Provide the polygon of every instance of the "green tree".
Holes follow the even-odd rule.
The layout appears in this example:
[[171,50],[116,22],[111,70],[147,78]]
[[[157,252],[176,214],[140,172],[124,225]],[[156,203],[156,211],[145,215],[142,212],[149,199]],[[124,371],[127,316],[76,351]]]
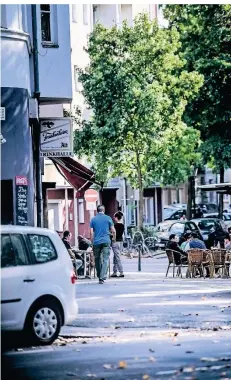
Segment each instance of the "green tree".
[[231,60],[230,56],[231,48],[231,5],[217,4],[211,5],[167,5],[164,10],[164,15],[169,21],[169,28],[175,27],[178,30],[182,44],[181,52],[186,60],[188,70],[196,70],[204,76],[204,83],[199,92],[198,96],[187,105],[184,119],[186,123],[201,131],[201,135],[203,142],[201,149],[205,164],[209,163],[216,171],[220,171],[221,177],[221,181],[224,181],[224,169],[231,166]]
[[180,47],[179,36],[175,29],[168,30],[160,29],[155,21],[150,21],[145,13],[135,19],[133,27],[129,27],[125,22],[121,28],[114,27],[109,29],[97,24],[89,38],[88,49],[90,63],[86,70],[79,72],[79,79],[83,85],[83,94],[93,113],[92,119],[88,121],[84,120],[80,129],[75,132],[74,145],[75,152],[80,156],[84,154],[93,162],[95,169],[104,179],[118,175],[126,177],[134,188],[139,189],[139,227],[143,226],[143,188],[155,181],[159,181],[163,184],[172,183],[178,183],[186,179],[190,171],[190,166],[199,158],[195,151],[199,141],[199,133],[182,122],[182,117],[188,102],[195,96],[203,82],[203,77],[196,72],[189,72],[184,69],[186,61],[177,54]]

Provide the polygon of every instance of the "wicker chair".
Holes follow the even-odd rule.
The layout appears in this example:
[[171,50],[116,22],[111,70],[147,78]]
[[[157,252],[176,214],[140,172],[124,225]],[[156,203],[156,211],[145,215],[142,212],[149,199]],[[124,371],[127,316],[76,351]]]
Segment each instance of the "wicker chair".
[[215,272],[219,273],[220,271],[220,275],[228,277],[229,275],[229,271],[230,259],[231,255],[226,250],[218,249],[213,249],[208,257],[210,262],[211,270],[212,270],[211,277],[213,277],[215,276]]
[[[177,271],[176,276],[180,276],[180,274],[182,279],[182,267],[188,267],[188,264],[184,264],[182,261],[182,260],[184,257],[177,251],[170,249],[166,249],[166,254],[168,258],[169,263],[168,266],[166,274],[166,278],[168,275],[168,274],[171,264],[173,268],[173,277],[175,277],[175,268],[177,268]],[[180,263],[178,264],[177,265],[174,255],[179,257],[180,254]]]
[[198,271],[201,277],[205,277],[205,269],[208,268],[209,270],[210,275],[211,273],[211,267],[210,269],[211,264],[208,258],[209,253],[207,250],[199,249],[190,249],[188,252],[188,259],[189,267],[188,271],[190,277],[196,277]]
[[225,258],[225,264],[227,273],[227,277],[230,277],[230,273],[229,272],[231,264],[231,251],[229,251],[231,250],[227,251]]

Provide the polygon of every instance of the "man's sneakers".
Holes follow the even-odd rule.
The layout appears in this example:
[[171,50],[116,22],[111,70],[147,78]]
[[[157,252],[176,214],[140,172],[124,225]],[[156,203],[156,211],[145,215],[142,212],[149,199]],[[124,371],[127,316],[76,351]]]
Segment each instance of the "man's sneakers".
[[[125,277],[123,273],[120,273],[119,277],[118,275],[117,277],[117,273],[114,273],[109,277],[114,278],[116,277],[123,278]],[[99,279],[99,284],[104,284],[106,280],[106,278],[102,279]]]
[[113,273],[110,277],[114,278],[117,277],[117,273]]
[[124,278],[124,274],[122,273],[121,272],[119,276],[117,276],[117,273],[114,273],[109,277],[113,278],[117,277]]

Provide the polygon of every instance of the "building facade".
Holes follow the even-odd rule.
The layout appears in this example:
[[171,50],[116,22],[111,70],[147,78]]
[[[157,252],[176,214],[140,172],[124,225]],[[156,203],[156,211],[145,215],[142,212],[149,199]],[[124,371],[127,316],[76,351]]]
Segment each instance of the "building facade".
[[[7,224],[15,224],[36,225],[35,208],[37,198],[35,188],[36,179],[35,172],[35,124],[39,122],[39,109],[41,117],[46,109],[47,104],[54,105],[59,105],[72,102],[71,54],[70,47],[69,5],[37,5],[18,4],[14,5],[1,5],[1,111],[1,132],[5,142],[1,145],[1,153],[2,223]],[[34,54],[37,54],[37,67],[35,71],[35,63]],[[36,38],[37,49],[36,53],[33,44]],[[35,89],[35,76],[37,76],[37,89]]]

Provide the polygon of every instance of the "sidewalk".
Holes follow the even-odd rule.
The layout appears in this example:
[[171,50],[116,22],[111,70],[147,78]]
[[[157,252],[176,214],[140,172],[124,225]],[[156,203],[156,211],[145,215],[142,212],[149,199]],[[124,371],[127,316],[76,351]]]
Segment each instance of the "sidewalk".
[[211,332],[216,331],[231,331],[231,279],[193,279],[165,277],[165,272],[167,260],[158,260],[154,258],[142,259],[142,271],[138,273],[138,259],[122,258],[126,278],[109,278],[104,285],[99,285],[97,280],[80,280],[76,286],[76,295],[79,306],[79,317],[68,327],[63,327],[62,334],[70,335],[74,334],[96,336],[118,336],[128,331],[132,331],[132,335],[140,332],[143,328],[152,331],[163,330],[167,331],[176,329]]

